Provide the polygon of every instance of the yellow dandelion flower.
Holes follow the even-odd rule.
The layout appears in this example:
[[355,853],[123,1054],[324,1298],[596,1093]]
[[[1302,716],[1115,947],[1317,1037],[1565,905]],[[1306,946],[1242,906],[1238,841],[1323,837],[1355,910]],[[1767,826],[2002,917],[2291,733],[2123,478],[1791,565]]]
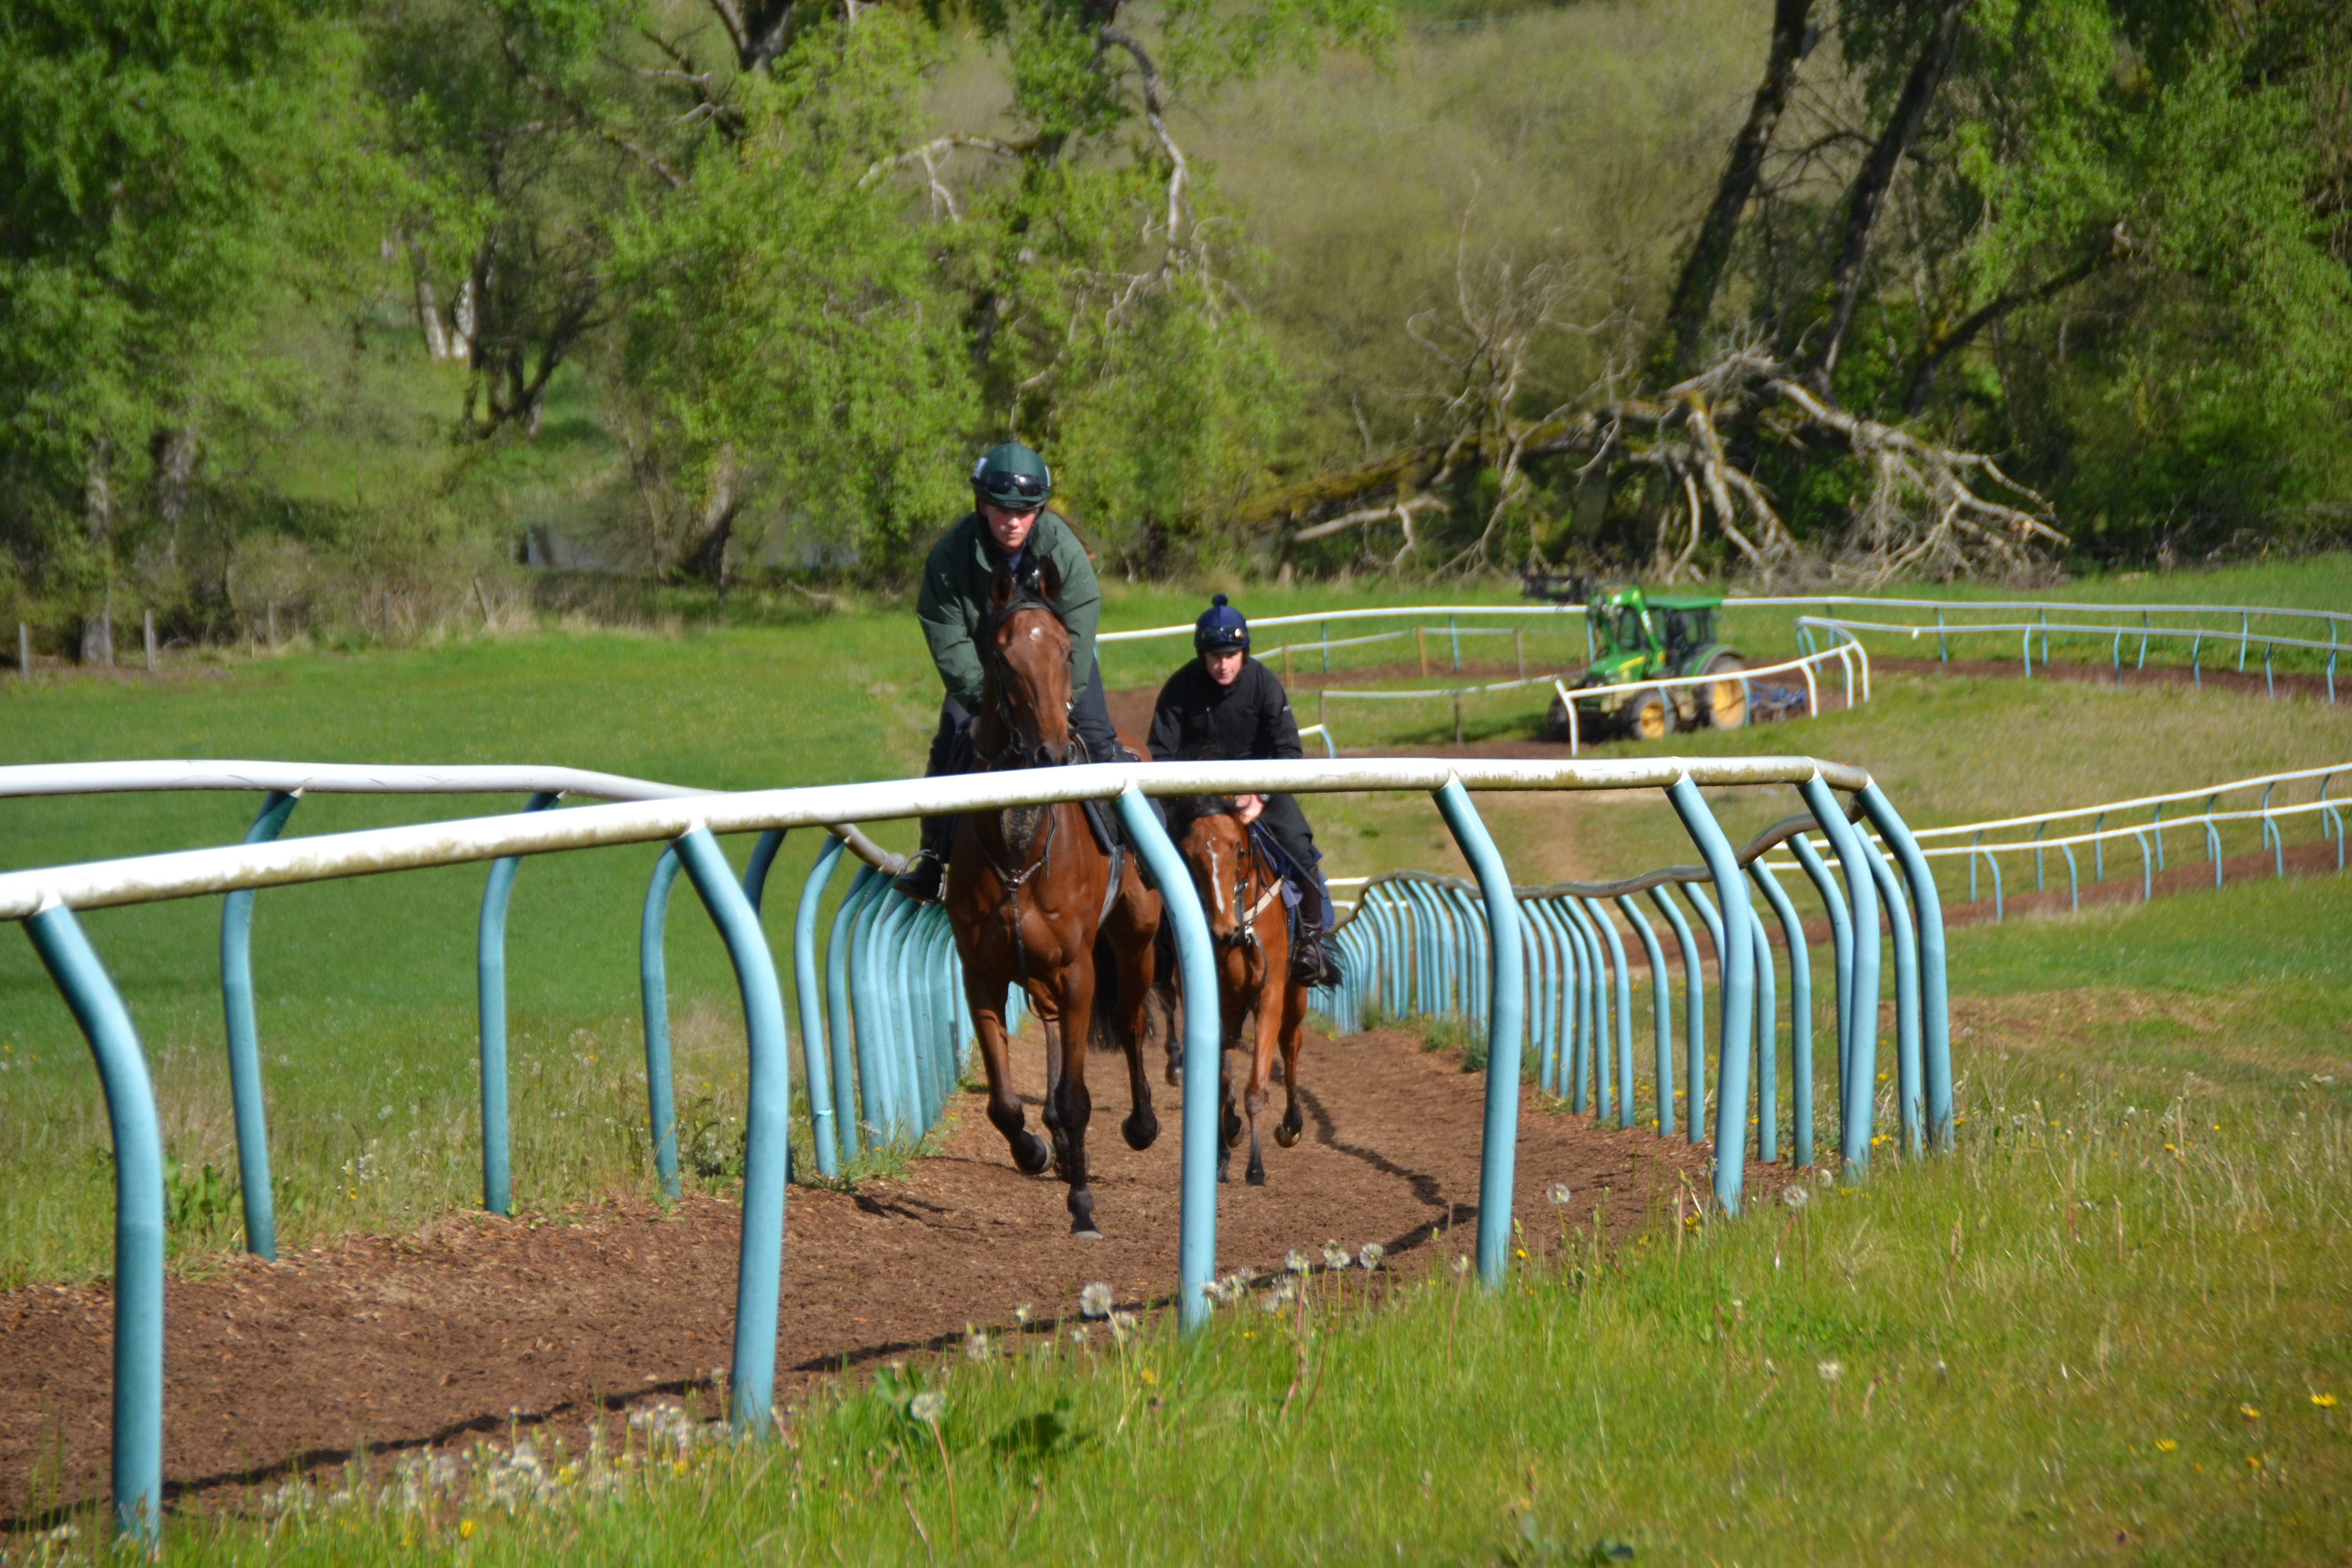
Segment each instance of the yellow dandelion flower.
[[2155,1446],[2158,1452],[2169,1453],[2176,1450],[2178,1447],[2177,1441],[2169,1438],[2158,1439]]
[[1156,1370],[1148,1367],[1141,1369],[1139,1374],[1140,1381],[1148,1386],[1156,1386],[1159,1381],[1159,1377]]
[[477,1533],[478,1526],[475,1521],[469,1517],[461,1520],[458,1531],[460,1538],[469,1540]]
[[2333,1408],[2337,1403],[2337,1397],[2331,1393],[2315,1393],[2309,1396],[2312,1404],[2322,1408]]
[[2261,1411],[2250,1404],[2242,1403],[2239,1408],[2241,1414],[2249,1420],[2259,1419],[2262,1415]]

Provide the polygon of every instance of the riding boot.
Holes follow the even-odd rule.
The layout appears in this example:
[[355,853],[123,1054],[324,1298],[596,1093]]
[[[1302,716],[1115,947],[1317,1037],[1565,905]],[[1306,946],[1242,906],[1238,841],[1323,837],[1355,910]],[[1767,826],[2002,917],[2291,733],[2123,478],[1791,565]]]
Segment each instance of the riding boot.
[[[958,819],[954,815],[922,817],[920,827],[920,847],[892,883],[898,892],[921,904],[939,901]],[[925,776],[951,776],[971,771],[969,710],[952,695],[943,699],[940,723],[932,742]]]
[[1322,941],[1336,923],[1336,911],[1318,866],[1297,879],[1301,893],[1291,958],[1292,979],[1311,988],[1339,985],[1342,974]]
[[909,858],[892,885],[898,892],[921,904],[939,901],[958,819],[955,815],[921,818],[921,844],[915,855]]

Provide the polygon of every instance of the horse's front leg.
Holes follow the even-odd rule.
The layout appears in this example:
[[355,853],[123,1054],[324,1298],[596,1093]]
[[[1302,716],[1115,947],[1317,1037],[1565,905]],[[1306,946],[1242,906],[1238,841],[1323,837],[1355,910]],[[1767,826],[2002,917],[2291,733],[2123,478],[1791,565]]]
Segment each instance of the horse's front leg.
[[1058,1115],[1057,1145],[1064,1157],[1062,1173],[1069,1187],[1066,1204],[1072,1217],[1072,1237],[1100,1238],[1093,1217],[1094,1198],[1089,1186],[1085,1139],[1092,1105],[1085,1077],[1087,1046],[1084,1026],[1070,1027],[1070,1021],[1089,1018],[1095,983],[1090,963],[1068,963],[1063,971],[1058,988],[1063,1027],[1058,1030],[1059,1080],[1053,1097]]
[[979,980],[977,966],[965,967],[966,1001],[978,1037],[989,1086],[988,1117],[1006,1139],[1017,1170],[1033,1176],[1043,1172],[1052,1158],[1045,1142],[1025,1129],[1024,1109],[1011,1079],[1008,1040],[1003,1020],[1004,986],[1000,983],[992,987]]
[[1297,1061],[1304,1020],[1308,1005],[1307,988],[1288,979],[1286,962],[1283,970],[1284,990],[1281,1001],[1281,1025],[1279,1041],[1287,1100],[1286,1113],[1275,1134],[1277,1142],[1286,1149],[1296,1145],[1304,1128],[1299,1101]]
[[1034,997],[1032,1004],[1039,1015],[1045,1050],[1047,1085],[1041,1115],[1051,1141],[1051,1154],[1056,1173],[1066,1179],[1068,1165],[1066,1131],[1061,1108],[1060,1089],[1063,1073],[1063,1029],[1048,1005],[1037,1005]]
[[1129,929],[1114,933],[1113,944],[1118,968],[1119,1027],[1129,1071],[1131,1110],[1122,1124],[1122,1134],[1131,1149],[1141,1151],[1151,1148],[1160,1131],[1145,1064],[1145,1031],[1155,967],[1151,928],[1137,931],[1129,921]]
[[1248,1079],[1244,1102],[1250,1131],[1250,1158],[1245,1180],[1254,1187],[1266,1184],[1260,1136],[1260,1121],[1268,1101],[1267,1085],[1275,1058],[1283,1013],[1279,991],[1284,983],[1284,973],[1269,958],[1262,966],[1255,1007],[1255,1036]]

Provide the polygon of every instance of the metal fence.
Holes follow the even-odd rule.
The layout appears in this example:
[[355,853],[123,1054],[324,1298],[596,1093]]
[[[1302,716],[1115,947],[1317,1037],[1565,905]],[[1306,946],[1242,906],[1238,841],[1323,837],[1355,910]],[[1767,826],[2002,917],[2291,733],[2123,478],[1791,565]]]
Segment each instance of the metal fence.
[[[1774,824],[1736,851],[1699,840],[1707,865],[1666,867],[1633,879],[1515,889],[1526,967],[1535,980],[1524,1031],[1538,1086],[1625,1128],[1639,1119],[1632,948],[1646,962],[1654,1036],[1651,1078],[1657,1134],[1706,1142],[1706,959],[1674,891],[1704,928],[1718,977],[1714,1131],[1718,1197],[1745,1149],[1767,1163],[1780,1156],[1780,1007],[1769,939],[1750,888],[1778,922],[1790,965],[1787,1020],[1790,1158],[1799,1167],[1816,1163],[1811,950],[1795,904],[1763,857],[1786,842],[1818,896],[1832,933],[1839,1146],[1843,1171],[1857,1180],[1867,1172],[1874,1134],[1882,940],[1857,940],[1884,927],[1895,970],[1897,1119],[1906,1152],[1949,1142],[1953,1100],[1942,910],[1926,859],[1882,793],[1871,785],[1854,795],[1859,814],[1879,828],[1894,856],[1848,817],[1825,780],[1800,783],[1810,812]],[[1373,1016],[1462,1016],[1481,1026],[1492,1022],[1475,977],[1493,940],[1491,924],[1461,879],[1405,871],[1370,880],[1337,936],[1347,982],[1319,1004],[1336,1028],[1353,1032]],[[1644,896],[1665,928],[1685,977],[1683,1016],[1677,1030],[1664,942],[1642,905]],[[1822,830],[1844,875],[1843,885],[1803,834]]]
[[[2352,763],[2259,775],[2194,789],[1987,821],[1915,830],[1924,858],[1966,860],[1969,900],[1979,898],[1979,858],[1990,880],[1996,921],[2005,918],[2006,891],[2000,857],[2032,858],[2034,891],[2046,891],[2048,858],[2053,852],[2064,860],[2071,909],[2080,909],[2082,877],[2076,847],[2089,847],[2093,882],[2104,881],[2105,850],[2111,842],[2128,838],[2138,851],[2143,899],[2153,897],[2155,874],[2166,868],[2166,834],[2188,828],[2204,847],[2216,889],[2225,884],[2221,829],[2231,825],[2258,825],[2261,849],[2270,851],[2274,877],[2285,877],[2286,826],[2295,818],[2317,817],[2323,841],[2334,843],[2337,871],[2347,868],[2345,801],[2327,798],[2335,775],[2352,771]],[[2217,810],[2221,796],[2261,790],[2259,799],[2243,809]],[[2277,792],[2316,780],[2313,800],[2281,801]],[[1985,834],[2030,827],[2032,837],[1985,844]],[[2166,818],[2167,806],[2202,800],[2203,810]],[[2109,826],[2107,817],[2144,813],[2147,820]],[[2053,825],[2086,825],[2049,837]],[[1966,836],[1966,844],[1928,844]]]
[[[713,837],[1085,799],[1112,799],[1165,898],[1179,952],[1185,1071],[1178,1308],[1186,1328],[1205,1321],[1214,1259],[1218,1029],[1213,949],[1189,875],[1143,799],[1150,795],[1426,789],[1476,874],[1486,931],[1484,989],[1469,977],[1489,1035],[1476,1258],[1483,1281],[1496,1286],[1507,1269],[1528,967],[1518,899],[1467,789],[1663,789],[1706,858],[1720,904],[1736,921],[1749,918],[1741,868],[1699,788],[1790,783],[1842,825],[1831,789],[1857,794],[1901,854],[1909,835],[1861,771],[1802,757],[1554,763],[1373,759],[1272,763],[1100,764],[983,775],[643,800],[241,845],[0,874],[0,918],[21,921],[91,1046],[104,1084],[116,1158],[114,1494],[118,1529],[152,1537],[160,1526],[164,1205],[161,1133],[144,1057],[121,995],[74,911],[271,887],[608,845],[667,841],[724,938],[742,996],[750,1058],[744,1191],[730,1415],[741,1430],[760,1430],[769,1419],[781,1272],[792,1081],[782,986],[754,905]],[[864,984],[876,1049],[854,1051],[866,1122],[887,1132],[935,1106],[964,1021],[910,981],[940,940],[935,921],[868,891],[835,921],[843,931],[865,931],[873,954]],[[1745,1103],[1754,953],[1737,942],[1725,954],[1717,1104]],[[1716,1194],[1727,1211],[1740,1204],[1739,1138],[1718,1124]],[[847,1133],[841,1036],[828,1020],[826,1058],[836,1135]],[[796,965],[823,888],[840,854],[831,849],[804,887],[794,934]],[[1922,1003],[1942,1015],[1940,924],[1925,903],[1921,931],[1935,931],[1934,987]],[[849,1014],[860,1012],[858,969],[844,959]],[[802,969],[803,1047],[813,1037],[807,969]],[[216,787],[274,787],[271,778],[249,778]],[[1856,952],[1854,986],[1875,975]]]

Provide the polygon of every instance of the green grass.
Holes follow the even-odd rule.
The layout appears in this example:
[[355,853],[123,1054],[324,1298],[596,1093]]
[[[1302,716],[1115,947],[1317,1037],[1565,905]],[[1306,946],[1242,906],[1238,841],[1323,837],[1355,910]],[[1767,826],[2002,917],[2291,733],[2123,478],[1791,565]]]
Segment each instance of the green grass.
[[[1436,1264],[1371,1299],[1356,1271],[1313,1279],[1307,1310],[1262,1311],[1263,1289],[1189,1344],[1150,1324],[1132,1334],[1002,1333],[961,1357],[845,1383],[790,1413],[787,1442],[739,1448],[691,1432],[635,1433],[594,1455],[540,1453],[545,1484],[488,1450],[471,1481],[381,1489],[330,1474],[283,1497],[273,1521],[174,1521],[168,1549],[176,1563],[774,1561],[1022,1563],[1045,1552],[1129,1562],[1603,1563],[1606,1543],[1628,1543],[1646,1563],[2122,1560],[2166,1563],[2334,1561],[2352,1527],[2352,1310],[2336,1251],[2352,1185],[2352,1126],[2342,1084],[2314,1083],[2298,1058],[2352,1025],[2328,932],[2352,921],[2352,882],[2325,880],[2179,898],[2153,909],[1955,933],[1954,977],[1961,1016],[2030,995],[2098,994],[2110,1005],[2044,1038],[1985,1029],[1959,1043],[1965,1117],[1953,1156],[1882,1167],[1860,1190],[1815,1187],[1801,1212],[1759,1190],[1749,1214],[1598,1253],[1586,1232],[1523,1196],[1530,1259],[1493,1300]],[[2231,1005],[2204,1044],[2239,1049],[2258,1070],[2217,1073],[2195,1053],[2146,1055],[2149,1020],[2196,1003]],[[909,1401],[918,1389],[940,1396],[935,1428]]]
[[[785,625],[669,635],[540,633],[355,657],[307,653],[196,662],[160,683],[81,679],[0,688],[0,763],[186,756],[451,763],[535,760],[728,788],[892,776],[919,768],[936,689],[905,606],[877,604]],[[274,891],[257,900],[255,965],[285,1245],[360,1229],[396,1231],[478,1197],[472,942],[482,870],[464,868]],[[1889,677],[1872,706],[1780,731],[1685,736],[1654,748],[1688,754],[1797,750],[1869,766],[1916,826],[2352,758],[2352,714],[2299,705],[2290,711],[2234,695]],[[509,932],[518,1201],[545,1209],[648,1192],[635,957],[637,912],[652,851],[623,848],[540,858],[520,879]],[[92,1277],[110,1258],[108,1134],[86,1049],[26,943],[0,942],[0,1284]],[[87,923],[128,998],[155,1068],[169,1149],[189,1193],[172,1245],[184,1265],[236,1241],[233,1143],[217,1005],[216,900],[94,912]],[[23,867],[233,841],[256,803],[245,796],[189,794],[0,804],[0,866]],[[1521,880],[1623,874],[1693,857],[1671,811],[1654,799],[1487,795],[1480,803]],[[724,954],[690,895],[673,902],[670,960],[682,1113],[719,1128],[740,1104],[741,1035]],[[1462,868],[1456,849],[1423,798],[1393,793],[1324,798],[1313,811],[1332,875]],[[306,799],[289,826],[298,835],[510,808],[519,801]],[[1149,626],[1190,619],[1199,595],[1163,586],[1113,584],[1109,624]],[[1303,613],[1382,602],[1380,589],[1361,584],[1249,594],[1255,614]],[[1797,806],[1786,790],[1719,796],[1726,826],[1740,837]],[[1145,685],[1171,651],[1115,647],[1112,682]],[[789,840],[772,885],[796,889],[815,842]],[[1483,715],[1481,732],[1525,734],[1537,711]],[[1373,740],[1437,740],[1451,728],[1400,721]],[[723,1190],[730,1177],[721,1160],[697,1180]],[[882,824],[877,837],[903,848],[908,827]],[[1965,896],[1965,873],[1953,866],[1946,896]],[[2172,853],[2202,856],[2182,834]],[[2224,851],[2255,847],[2246,829]]]

